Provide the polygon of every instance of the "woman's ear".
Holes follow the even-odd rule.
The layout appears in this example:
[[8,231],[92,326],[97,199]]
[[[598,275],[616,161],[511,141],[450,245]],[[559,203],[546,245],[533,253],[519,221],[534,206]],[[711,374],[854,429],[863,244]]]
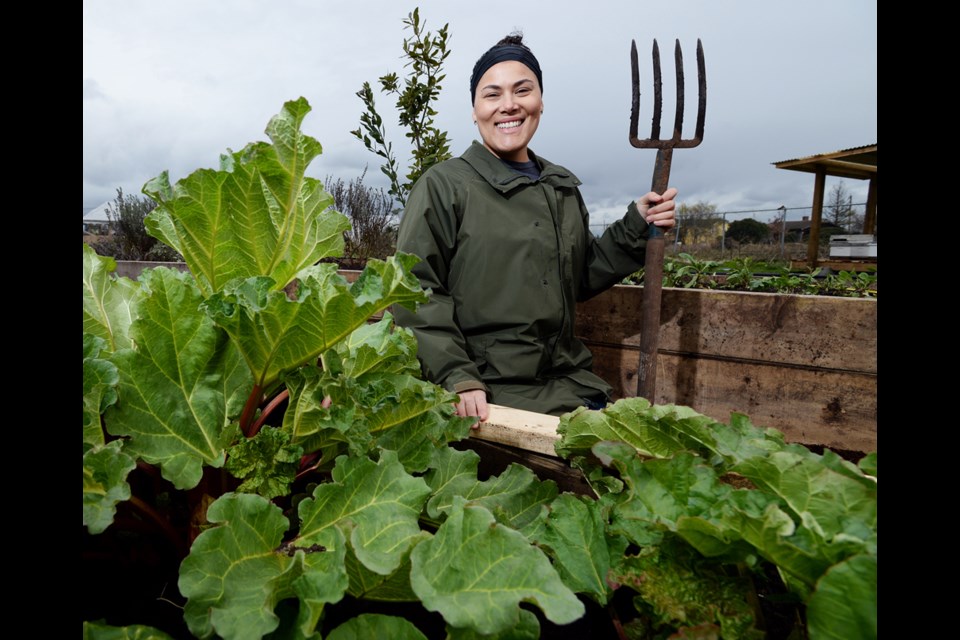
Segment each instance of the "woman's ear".
[[471,114],[472,120],[474,125],[477,125],[477,117],[475,111],[476,110],[471,110]]

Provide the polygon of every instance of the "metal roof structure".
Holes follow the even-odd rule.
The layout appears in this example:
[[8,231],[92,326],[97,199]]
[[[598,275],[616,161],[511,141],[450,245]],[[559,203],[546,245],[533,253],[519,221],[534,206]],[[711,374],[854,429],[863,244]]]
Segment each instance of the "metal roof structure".
[[878,156],[878,144],[874,144],[772,163],[776,168],[813,173],[815,178],[812,213],[812,225],[809,239],[807,261],[810,267],[816,266],[819,241],[819,235],[825,192],[825,176],[870,180],[868,192],[864,222],[863,234],[874,234],[876,227]]
[[106,224],[110,222],[109,218],[107,214],[107,210],[111,205],[113,201],[107,201],[83,214],[83,224],[92,223]]

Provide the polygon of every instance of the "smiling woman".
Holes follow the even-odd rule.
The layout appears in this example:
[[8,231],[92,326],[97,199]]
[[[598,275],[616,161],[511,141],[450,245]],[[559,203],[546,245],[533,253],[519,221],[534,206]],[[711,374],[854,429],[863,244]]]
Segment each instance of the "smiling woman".
[[482,143],[475,140],[462,156],[434,165],[413,185],[399,230],[398,251],[417,255],[422,260],[412,270],[433,297],[416,311],[395,309],[398,324],[411,328],[418,339],[418,354],[425,377],[459,395],[457,415],[487,420],[489,403],[558,416],[581,406],[602,407],[611,397],[612,386],[591,372],[592,354],[574,334],[575,304],[612,286],[643,265],[649,225],[672,227],[677,189],[649,193],[630,203],[624,216],[597,238],[589,231],[589,215],[578,187],[582,183],[571,171],[536,155],[529,147],[543,115],[543,79],[540,65],[520,34],[507,35],[477,60],[470,79],[473,115]]

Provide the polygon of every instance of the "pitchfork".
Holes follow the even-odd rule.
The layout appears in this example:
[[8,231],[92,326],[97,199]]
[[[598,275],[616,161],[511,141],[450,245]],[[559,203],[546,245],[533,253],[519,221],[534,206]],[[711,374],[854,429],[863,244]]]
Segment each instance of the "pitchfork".
[[[673,137],[665,140],[660,139],[660,125],[662,106],[660,57],[657,41],[653,43],[654,104],[651,134],[646,140],[637,138],[640,98],[638,60],[636,41],[631,42],[632,102],[630,125],[630,143],[637,148],[657,148],[651,191],[660,194],[664,193],[668,187],[673,148],[693,148],[702,142],[706,104],[706,89],[705,66],[702,45],[698,38],[697,52],[699,103],[695,137],[683,140],[681,136],[684,107],[684,79],[681,47],[678,39],[675,48],[677,95]],[[643,318],[637,388],[637,395],[646,398],[651,404],[655,403],[656,391],[656,365],[660,316],[664,245],[663,231],[651,224],[646,247],[644,275]]]

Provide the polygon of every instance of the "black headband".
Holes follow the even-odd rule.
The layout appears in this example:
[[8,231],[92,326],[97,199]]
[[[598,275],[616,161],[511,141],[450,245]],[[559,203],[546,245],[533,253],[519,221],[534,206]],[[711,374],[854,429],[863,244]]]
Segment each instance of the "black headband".
[[475,96],[477,85],[486,71],[496,64],[506,61],[519,61],[528,67],[536,76],[542,93],[543,88],[542,73],[537,59],[529,49],[519,45],[508,44],[504,45],[497,45],[488,50],[475,64],[470,80],[471,96],[471,102],[475,101]]

